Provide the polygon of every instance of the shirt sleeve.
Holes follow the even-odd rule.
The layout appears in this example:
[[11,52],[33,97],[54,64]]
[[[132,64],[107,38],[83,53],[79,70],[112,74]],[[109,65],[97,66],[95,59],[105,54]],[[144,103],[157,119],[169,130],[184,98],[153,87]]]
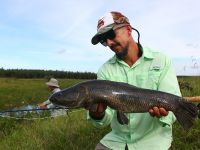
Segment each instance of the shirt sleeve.
[[[174,69],[172,65],[172,63],[170,59],[166,57],[165,62],[165,67],[164,67],[160,76],[160,78],[158,88],[159,91],[163,91],[169,93],[179,96],[181,96],[180,88],[179,87],[177,77]],[[170,126],[176,121],[176,119],[175,115],[171,112],[169,112],[169,114],[165,117],[161,117],[159,120],[164,124],[166,124]]]
[[47,108],[56,108],[54,107],[56,106],[51,103],[47,105]]
[[49,99],[43,102],[46,106],[47,104],[47,108],[54,108],[55,106],[55,105],[51,103]]
[[51,103],[49,99],[43,102],[46,106],[47,105]]

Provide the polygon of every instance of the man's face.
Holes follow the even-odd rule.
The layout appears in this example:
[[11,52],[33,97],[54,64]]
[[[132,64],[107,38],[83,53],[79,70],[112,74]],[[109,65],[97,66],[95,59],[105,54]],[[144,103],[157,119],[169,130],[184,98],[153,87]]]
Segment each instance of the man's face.
[[52,91],[56,88],[52,86],[48,86],[49,91]]
[[105,34],[102,41],[100,42],[105,46],[109,46],[109,47],[112,51],[116,53],[116,55],[118,58],[123,60],[126,55],[127,57],[128,51],[128,35],[127,26],[123,27],[122,27],[115,30],[113,32],[113,29],[111,33],[109,30],[107,34],[106,32]]

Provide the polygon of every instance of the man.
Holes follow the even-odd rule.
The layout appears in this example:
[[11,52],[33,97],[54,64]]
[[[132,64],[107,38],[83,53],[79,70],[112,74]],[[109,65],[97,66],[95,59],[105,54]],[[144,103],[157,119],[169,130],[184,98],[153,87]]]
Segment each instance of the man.
[[[60,87],[58,83],[58,80],[54,79],[56,78],[52,78],[47,82],[46,83],[47,87],[48,86],[49,91],[53,92],[51,93],[53,94],[57,92],[61,91],[59,87]],[[42,103],[38,104],[39,109],[40,108],[45,108],[43,109],[50,108],[55,108],[56,106],[49,101],[49,99],[45,101]],[[52,110],[51,112],[51,116],[55,117],[59,115],[65,115],[66,113],[66,111],[64,110]]]
[[[139,41],[139,32],[132,27],[127,17],[119,12],[109,12],[98,21],[97,32],[92,39],[92,44],[96,44],[100,42],[102,45],[107,46],[116,54],[101,66],[97,74],[98,79],[117,81],[124,82],[143,88],[153,89],[170,93],[181,96],[180,90],[178,84],[176,75],[169,58],[158,52],[154,52],[147,48],[142,47]],[[96,110],[93,108],[89,109],[88,118],[95,127],[103,127],[111,124],[112,131],[105,136],[96,147],[96,150],[106,150],[110,149],[117,150],[123,149],[136,150],[144,150],[148,149],[157,150],[166,150],[170,148],[172,140],[172,125],[176,119],[172,112],[167,112],[164,108],[160,108],[156,106],[149,110],[149,113],[125,113],[129,121],[128,125],[121,125],[117,120],[116,111],[102,104],[96,105]],[[138,42],[136,43],[132,35],[133,30],[138,33]]]

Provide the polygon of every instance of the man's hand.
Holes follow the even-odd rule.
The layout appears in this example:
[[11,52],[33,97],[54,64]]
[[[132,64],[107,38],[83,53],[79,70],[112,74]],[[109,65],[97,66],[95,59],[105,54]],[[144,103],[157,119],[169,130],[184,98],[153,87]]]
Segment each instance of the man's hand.
[[95,119],[100,120],[104,117],[105,113],[105,111],[107,107],[105,104],[101,103],[97,104],[94,104],[86,108],[87,109],[89,110],[89,114],[91,118]]
[[167,112],[164,108],[160,107],[154,107],[150,109],[149,110],[150,115],[154,117],[155,115],[158,119],[159,118],[163,116],[167,116],[168,114],[168,110]]
[[46,109],[47,108],[47,104],[41,103],[37,105],[39,106],[38,107],[42,109]]

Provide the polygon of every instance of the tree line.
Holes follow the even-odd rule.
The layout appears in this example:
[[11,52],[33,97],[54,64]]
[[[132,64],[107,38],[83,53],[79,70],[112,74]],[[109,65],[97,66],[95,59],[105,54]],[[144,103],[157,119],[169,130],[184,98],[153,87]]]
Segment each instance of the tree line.
[[23,78],[47,78],[51,77],[60,78],[77,79],[95,79],[97,78],[96,73],[88,72],[78,72],[66,71],[52,70],[48,70],[30,69],[8,69],[0,68],[0,77],[6,77]]

